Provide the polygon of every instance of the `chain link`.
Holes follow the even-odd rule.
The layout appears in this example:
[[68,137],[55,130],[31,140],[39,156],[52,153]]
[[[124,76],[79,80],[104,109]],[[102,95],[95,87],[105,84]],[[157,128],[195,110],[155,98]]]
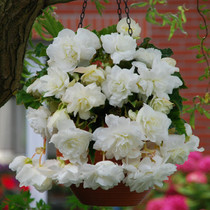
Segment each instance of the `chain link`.
[[122,13],[121,4],[121,0],[116,0],[118,7],[117,11],[119,18],[119,22],[122,18]]
[[127,4],[128,0],[123,0],[125,5],[125,12],[127,16],[126,21],[128,25],[128,33],[131,37],[133,33],[133,31],[131,27],[131,20],[129,16],[129,9]]
[[89,0],[84,0],[81,14],[80,15],[80,21],[78,25],[78,28],[82,28],[83,26],[83,20],[85,16],[85,10],[87,6],[87,1]]

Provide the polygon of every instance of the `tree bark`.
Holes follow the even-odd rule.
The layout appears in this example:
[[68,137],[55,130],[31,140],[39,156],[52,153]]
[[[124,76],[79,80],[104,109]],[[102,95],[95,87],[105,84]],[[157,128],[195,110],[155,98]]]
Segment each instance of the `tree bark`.
[[52,4],[69,2],[74,0],[0,0],[0,32],[1,36],[0,47],[0,107],[4,105],[15,93],[20,87],[20,82],[23,65],[24,57],[28,39],[32,26],[37,16],[40,15],[43,9]]

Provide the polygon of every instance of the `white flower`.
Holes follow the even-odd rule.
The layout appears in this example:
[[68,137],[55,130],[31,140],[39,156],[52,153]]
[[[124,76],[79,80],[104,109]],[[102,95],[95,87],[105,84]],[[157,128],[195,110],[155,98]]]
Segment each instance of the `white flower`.
[[71,73],[77,65],[84,62],[84,61],[88,63],[89,61],[97,51],[95,50],[100,48],[100,43],[98,37],[92,32],[86,29],[83,29],[79,28],[76,35],[72,30],[68,29],[63,29],[49,46],[47,49],[47,55],[48,55],[50,59],[48,62],[49,66],[56,66],[63,70],[61,71],[69,72]]
[[168,57],[164,57],[166,58],[162,58],[161,60],[166,62],[170,65],[174,67],[176,66],[176,60],[172,58]]
[[53,135],[50,142],[54,143],[56,148],[63,154],[64,159],[68,160],[72,163],[76,163],[80,164],[83,163],[87,161],[87,156],[89,143],[92,137],[92,134],[86,131],[76,128],[75,129],[61,130],[56,134]]
[[47,128],[52,132],[55,129],[59,130],[63,130],[71,128],[76,128],[74,123],[73,120],[71,120],[68,114],[66,109],[60,109],[62,110],[57,110],[53,115],[48,118]]
[[67,107],[67,111],[70,113],[74,112],[74,117],[78,112],[81,119],[88,119],[90,116],[90,109],[104,104],[106,99],[105,95],[101,92],[101,88],[99,87],[94,83],[84,86],[80,83],[77,83],[73,86],[68,88],[65,93],[62,99],[62,101],[68,103]]
[[42,134],[40,135],[44,138],[49,138],[49,133],[47,127],[47,121],[51,113],[50,112],[46,107],[42,106],[41,105],[38,109],[34,109],[30,107],[28,108],[26,117],[27,117],[28,120],[30,125],[33,129],[35,133]]
[[14,159],[12,163],[10,164],[10,168],[17,171],[16,178],[20,183],[20,187],[25,186],[33,185],[38,191],[42,192],[51,189],[52,185],[52,177],[59,169],[58,162],[55,160],[48,160],[41,166],[39,166],[39,160],[34,160],[30,162],[27,163],[26,160],[29,159],[25,157],[24,165],[22,161],[21,166],[15,167],[13,166],[17,163],[17,159]]
[[129,36],[130,35],[126,35],[115,33],[111,33],[113,34],[102,35],[101,38],[102,43],[103,47],[106,52],[106,53],[111,54],[111,57],[115,65],[120,63],[120,61],[124,60],[128,61],[133,59],[135,54],[137,43],[136,45],[136,40]]
[[9,163],[9,168],[14,171],[18,171],[17,172],[21,170],[24,165],[25,165],[27,157],[23,156],[17,156],[17,158],[16,156],[10,164]]
[[128,170],[127,175],[127,176],[124,180],[124,181],[128,187],[129,186],[131,191],[135,191],[139,193],[149,189],[154,188],[154,186],[162,187],[163,186],[163,182],[164,180],[168,180],[168,177],[176,171],[176,166],[167,162],[166,164],[164,159],[157,155],[152,158],[152,161],[149,157],[145,157],[139,164],[138,167],[132,166],[128,166],[124,165],[124,168]]
[[64,166],[57,175],[56,177],[56,181],[57,180],[59,184],[63,184],[67,187],[68,187],[73,184],[77,185],[78,186],[82,181],[81,175],[79,170],[80,170],[79,166],[70,164],[68,164]]
[[99,86],[105,79],[105,73],[103,69],[101,68],[97,68],[97,65],[90,65],[92,66],[84,67],[79,67],[74,70],[74,72],[84,73],[81,78],[81,79],[84,84],[88,84],[95,83]]
[[186,138],[184,134],[182,135],[175,135],[177,134],[169,135],[169,136],[168,140],[164,142],[162,146],[161,145],[160,150],[163,156],[168,158],[171,163],[178,164],[182,164],[188,159],[188,155],[193,151],[198,151],[202,152],[203,150],[203,148],[198,149],[199,143],[199,138],[193,135],[192,134],[191,127],[187,124],[185,124],[186,130],[188,136]]
[[153,60],[156,59],[154,58],[161,59],[162,54],[160,50],[152,48],[146,48],[148,49],[140,48],[136,51],[135,58],[136,60],[142,62],[147,65],[148,68],[151,68],[153,64]]
[[169,100],[162,98],[152,97],[154,98],[150,101],[149,105],[156,111],[163,112],[161,113],[169,114],[170,111],[173,107],[173,102],[172,104]]
[[89,61],[93,56],[96,52],[96,50],[100,48],[101,46],[100,41],[96,34],[92,32],[87,29],[81,28],[79,28],[75,37],[75,41],[78,46],[79,44],[80,50],[80,56],[81,62],[83,62],[87,60]]
[[27,87],[26,91],[27,93],[31,93],[35,96],[39,96],[38,97],[43,94],[44,90],[43,89],[43,85],[40,79],[41,78],[37,78],[31,85]]
[[204,150],[204,148],[202,148],[198,149],[199,143],[200,141],[198,137],[194,135],[192,135],[192,129],[190,125],[186,123],[185,124],[185,129],[188,137],[187,138],[187,143],[185,144],[188,144],[190,148],[190,152],[195,151],[203,152]]
[[139,91],[138,88],[137,84],[139,77],[138,75],[134,73],[134,68],[130,69],[122,69],[116,65],[107,73],[107,75],[106,79],[102,84],[102,90],[105,94],[109,101],[110,105],[115,106],[122,107],[125,102],[126,104],[129,95],[132,95],[132,93],[136,93]]
[[45,93],[43,97],[54,96],[57,98],[61,98],[65,91],[69,83],[69,77],[67,73],[63,71],[62,71],[56,67],[49,67],[48,70],[48,74],[41,77],[40,79],[43,85],[43,89]]
[[168,64],[168,63],[158,59],[154,59],[153,64],[151,69],[146,68],[146,66],[139,62],[133,62],[132,64],[138,68],[138,72],[140,75],[140,79],[139,86],[142,86],[142,88],[145,92],[145,88],[149,87],[149,92],[147,95],[148,97],[150,92],[152,94],[155,96],[169,100],[169,98],[168,94],[172,93],[173,89],[177,88],[182,85],[182,81],[176,76],[170,75],[172,74],[176,71],[180,70],[179,69]]
[[82,171],[84,182],[84,188],[91,188],[95,190],[96,189],[99,187],[100,187],[105,190],[112,188],[117,185],[123,180],[124,176],[123,170],[122,167],[115,164],[111,161],[103,161],[99,162],[94,165],[86,164],[82,166]]
[[144,143],[143,141],[144,137],[141,132],[138,123],[132,121],[128,118],[123,117],[119,117],[111,114],[106,116],[105,119],[106,125],[109,127],[105,128],[101,127],[96,129],[93,134],[93,140],[95,140],[94,149],[99,150],[106,152],[106,157],[109,158],[113,158],[113,156],[116,160],[121,159],[126,157],[131,158],[141,157],[139,156],[141,155],[140,151]]
[[[123,18],[118,22],[117,27],[117,32],[121,33],[125,35],[129,35],[128,32],[129,27],[128,26],[127,21],[126,23],[127,18]],[[137,38],[135,37],[139,37],[141,32],[141,28],[138,23],[136,23],[131,17],[130,20],[131,18],[131,23],[130,25],[132,29],[132,37]]]
[[155,111],[149,106],[145,104],[144,105],[140,110],[137,115],[136,121],[138,122],[142,130],[142,131],[149,140],[158,144],[159,145],[160,145],[162,141],[166,141],[168,138],[168,130],[171,123],[171,121],[167,116],[166,114],[156,111]]

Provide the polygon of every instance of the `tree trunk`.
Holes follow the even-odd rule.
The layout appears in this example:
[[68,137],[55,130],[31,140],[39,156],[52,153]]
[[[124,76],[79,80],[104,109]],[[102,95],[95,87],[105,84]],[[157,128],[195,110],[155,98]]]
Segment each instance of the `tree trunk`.
[[26,48],[29,35],[33,24],[37,16],[41,13],[43,9],[50,5],[57,3],[63,3],[72,1],[74,0],[0,0],[0,32],[1,36],[0,47],[0,107],[4,105],[15,93],[20,87],[20,82],[23,65],[24,56]]

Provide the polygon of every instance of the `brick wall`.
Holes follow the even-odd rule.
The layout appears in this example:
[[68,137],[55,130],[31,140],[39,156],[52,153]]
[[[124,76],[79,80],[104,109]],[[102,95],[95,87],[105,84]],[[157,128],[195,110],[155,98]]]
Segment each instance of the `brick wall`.
[[[189,89],[182,91],[180,95],[191,100],[185,104],[191,104],[192,97],[196,95],[203,95],[206,90],[208,82],[206,81],[198,81],[198,77],[203,74],[204,64],[197,64],[195,58],[197,51],[187,49],[190,47],[199,44],[199,40],[195,37],[199,28],[199,24],[203,22],[196,10],[196,0],[168,0],[168,6],[161,6],[158,8],[160,12],[177,12],[177,6],[185,4],[185,6],[188,10],[186,14],[187,18],[187,24],[184,25],[184,29],[187,31],[188,35],[184,35],[179,31],[177,31],[172,39],[168,41],[169,28],[167,27],[162,28],[150,24],[145,21],[145,9],[141,8],[130,9],[130,16],[137,21],[142,28],[141,38],[143,38],[148,36],[152,38],[152,42],[159,48],[165,48],[170,47],[174,52],[174,57],[177,61],[177,65],[180,69],[180,71]],[[116,0],[110,0],[110,3],[106,5],[106,9],[103,13],[102,17],[98,14],[94,4],[89,0],[84,21],[84,27],[91,23],[90,29],[102,29],[102,28],[112,24],[116,24],[118,20]],[[57,13],[59,18],[66,27],[76,30],[79,21],[79,17],[82,7],[82,1],[80,0],[75,1],[75,2],[57,5]],[[196,128],[194,132],[201,140],[201,144],[205,149],[205,153],[210,153],[210,133],[208,127],[210,127],[210,121],[203,116],[196,114]],[[189,123],[189,116],[185,115],[184,117]],[[208,37],[207,46],[209,47],[210,43],[210,39]],[[203,3],[210,5],[210,1]],[[130,3],[135,2],[131,0]]]

